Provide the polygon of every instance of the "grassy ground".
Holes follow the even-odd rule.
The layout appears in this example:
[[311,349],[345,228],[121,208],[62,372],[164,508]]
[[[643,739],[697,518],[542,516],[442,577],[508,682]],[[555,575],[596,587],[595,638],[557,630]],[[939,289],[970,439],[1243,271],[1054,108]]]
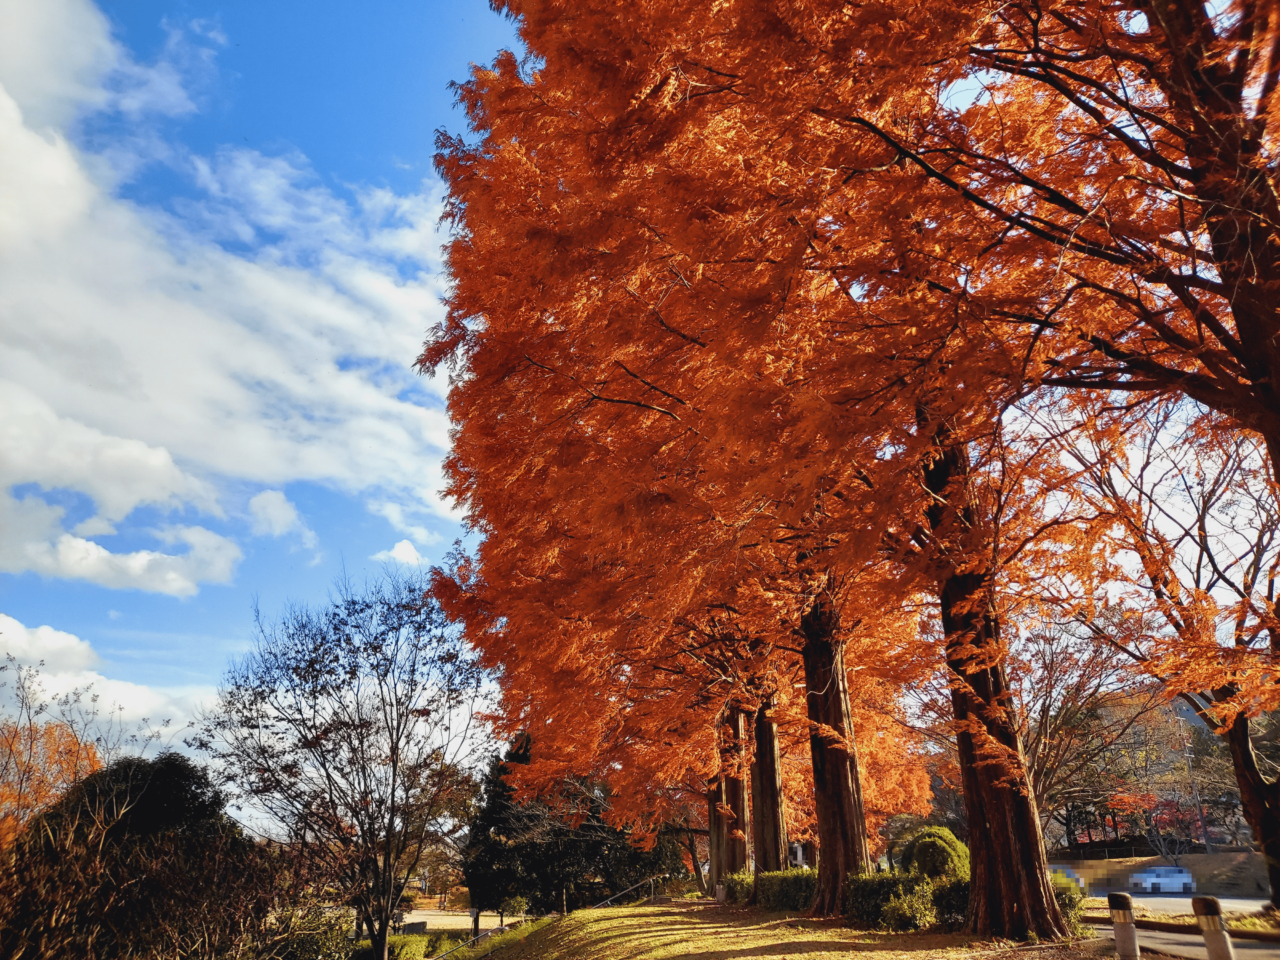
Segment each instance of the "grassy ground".
[[[393,935],[388,938],[390,956],[395,960],[417,960],[434,957],[468,939],[469,930],[458,937],[446,934],[424,935],[407,934]],[[449,960],[475,960],[519,943],[551,923],[551,918],[520,925],[516,928],[486,939],[473,947],[459,949],[449,955]],[[373,956],[370,941],[366,939],[359,942],[352,960],[368,960]]]
[[763,914],[756,910],[712,907],[669,906],[578,910],[565,919],[553,921],[497,954],[503,960],[734,960],[765,958],[772,960],[847,960],[851,954],[861,955],[862,960],[925,960],[930,958],[997,960],[1001,957],[1033,960],[1077,960],[1098,955],[1099,941],[1030,949],[978,941],[956,934],[894,934],[850,930],[834,922],[809,921],[781,914]]

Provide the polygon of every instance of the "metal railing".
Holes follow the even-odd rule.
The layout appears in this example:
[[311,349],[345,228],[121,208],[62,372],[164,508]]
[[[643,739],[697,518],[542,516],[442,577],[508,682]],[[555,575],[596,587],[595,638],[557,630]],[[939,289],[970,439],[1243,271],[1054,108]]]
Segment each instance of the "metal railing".
[[650,899],[653,899],[654,893],[654,882],[659,879],[663,879],[668,875],[654,875],[653,877],[647,878],[619,893],[614,895],[605,901],[596,905],[591,909],[597,909],[607,906],[617,899],[639,888],[647,883],[650,887]]
[[506,927],[501,927],[481,934],[465,942],[451,948],[433,960],[440,960],[459,950],[468,947],[477,942],[490,937],[497,933],[506,932]]
[[[650,888],[650,900],[654,897],[654,881],[665,879],[668,875],[655,875],[636,884],[596,905],[592,909],[602,908],[609,905],[615,900],[647,884]],[[456,945],[432,960],[443,960],[451,954],[492,936],[496,934],[506,932],[505,926],[481,934],[463,943]]]

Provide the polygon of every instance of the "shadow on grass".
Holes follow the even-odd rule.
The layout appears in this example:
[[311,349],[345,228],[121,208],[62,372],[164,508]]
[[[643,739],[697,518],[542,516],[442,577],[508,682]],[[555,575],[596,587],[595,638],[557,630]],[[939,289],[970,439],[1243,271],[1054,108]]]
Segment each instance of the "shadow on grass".
[[746,957],[794,957],[823,954],[843,956],[854,953],[936,954],[975,944],[974,939],[961,934],[897,934],[850,930],[837,922],[813,921],[782,914],[763,914],[755,910],[693,909],[661,907],[585,910],[552,924],[519,946],[503,953],[503,960],[667,960],[734,960]]

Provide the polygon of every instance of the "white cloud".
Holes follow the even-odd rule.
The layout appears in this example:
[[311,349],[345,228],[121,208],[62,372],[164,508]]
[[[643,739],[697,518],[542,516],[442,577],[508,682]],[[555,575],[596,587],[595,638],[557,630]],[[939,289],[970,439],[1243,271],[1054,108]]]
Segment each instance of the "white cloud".
[[51,406],[32,392],[11,382],[0,381],[0,408],[6,412],[0,422],[0,481],[8,485],[34,482],[47,489],[66,488],[81,491],[93,498],[97,508],[96,518],[103,522],[95,532],[110,532],[109,526],[123,519],[142,503],[173,508],[187,502],[213,513],[221,513],[210,485],[178,468],[169,452],[138,440],[117,437],[56,414]]
[[98,710],[128,725],[148,718],[153,724],[169,720],[172,728],[180,727],[195,717],[199,701],[212,699],[214,689],[204,687],[158,688],[107,677],[98,671],[103,662],[90,643],[74,635],[48,626],[28,627],[11,616],[0,614],[0,664],[8,653],[24,666],[33,667],[39,664],[39,681],[47,697],[55,697],[79,690],[90,696],[98,696]]
[[[422,381],[409,370],[424,332],[439,318],[442,283],[437,275],[439,195],[430,187],[412,196],[362,189],[346,200],[322,185],[303,159],[229,148],[201,158],[148,133],[148,116],[189,114],[197,106],[184,83],[212,67],[212,50],[226,40],[207,24],[175,30],[156,64],[139,65],[111,38],[107,21],[89,0],[0,0],[0,247],[0,482],[0,570],[84,579],[107,586],[189,595],[202,583],[230,581],[241,552],[228,536],[202,526],[167,523],[151,530],[157,548],[116,554],[97,540],[129,525],[139,507],[222,516],[217,493],[228,482],[275,486],[311,480],[375,500],[378,513],[422,546],[441,539],[421,521],[451,516],[439,499],[441,457],[449,444],[441,381]],[[171,213],[136,205],[116,195],[116,183],[162,156],[202,192]],[[315,537],[281,493],[250,508],[255,532],[296,531],[309,548]],[[77,148],[68,138],[73,122],[96,111],[130,119],[132,132]],[[23,484],[78,492],[93,500],[94,515],[78,519],[36,496],[12,493]]]
[[200,583],[229,583],[243,552],[231,539],[199,526],[169,526],[153,531],[161,544],[186,546],[185,553],[173,553],[146,549],[116,554],[92,540],[61,531],[62,510],[31,496],[20,500],[0,496],[0,528],[6,532],[0,540],[0,571],[11,573],[31,571],[50,577],[83,580],[113,589],[137,589],[182,597],[197,594]]
[[404,504],[390,501],[375,501],[368,504],[368,509],[373,513],[386,519],[396,531],[407,534],[415,543],[426,546],[436,545],[445,539],[438,533],[429,529],[421,524],[411,522],[408,518],[409,511]]
[[261,492],[250,499],[249,506],[253,521],[253,534],[279,537],[296,530],[299,532],[303,545],[309,549],[314,549],[319,541],[315,533],[304,524],[294,504],[289,501],[283,492],[276,490],[269,490]]
[[381,551],[371,556],[371,560],[382,562],[394,562],[399,564],[416,566],[421,564],[423,560],[414,545],[408,540],[401,540],[389,550]]
[[88,642],[68,633],[46,626],[28,628],[12,617],[0,613],[0,656],[11,655],[24,664],[33,665],[43,660],[48,672],[61,674],[81,672],[98,666],[100,659]]
[[[118,554],[87,538],[115,533],[116,525],[144,503],[171,510],[190,503],[216,515],[221,512],[209,485],[179,469],[168,452],[137,440],[115,437],[56,414],[51,407],[32,392],[9,382],[0,381],[0,407],[6,414],[0,421],[0,528],[6,532],[0,540],[0,572],[33,570],[47,576],[86,580],[112,588],[134,588],[182,596],[195,594],[199,582],[227,582],[241,554],[233,542],[199,526],[166,527],[154,535],[160,542],[185,544],[187,553],[174,555],[152,550]],[[9,491],[19,484],[35,484],[46,490],[73,490],[90,496],[97,510],[68,532],[64,528],[64,510],[32,495],[17,498]]]
[[0,84],[22,102],[34,126],[65,126],[84,105],[103,105],[108,97],[102,82],[119,58],[104,15],[88,0],[0,0]]

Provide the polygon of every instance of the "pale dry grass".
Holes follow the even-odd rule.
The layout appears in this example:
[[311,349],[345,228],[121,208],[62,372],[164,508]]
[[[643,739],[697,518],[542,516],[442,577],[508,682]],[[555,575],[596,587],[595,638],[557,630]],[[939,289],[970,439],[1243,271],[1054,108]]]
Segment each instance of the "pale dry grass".
[[[1224,916],[1230,929],[1264,931],[1271,932],[1280,931],[1280,916],[1269,912],[1252,912],[1224,911]],[[1169,923],[1196,925],[1197,921],[1193,913],[1175,913],[1153,910],[1141,903],[1135,903],[1133,907],[1134,917]],[[1088,897],[1083,900],[1083,911],[1086,916],[1095,917],[1103,917],[1109,915],[1108,900],[1104,897]]]
[[855,954],[865,960],[924,960],[930,958],[1000,960],[1078,960],[1096,955],[1099,940],[1030,948],[980,941],[958,934],[895,934],[852,930],[833,922],[803,920],[789,916],[723,906],[667,906],[581,910],[531,935],[524,943],[501,951],[502,960],[738,960],[757,957],[772,960],[845,960]]
[[[451,934],[463,934],[471,930],[471,919],[468,911],[442,911],[434,909],[421,909],[406,912],[406,932],[421,933],[447,932]],[[480,928],[483,933],[499,926],[499,918],[497,913],[484,912],[480,918]],[[508,922],[518,918],[507,918]]]

